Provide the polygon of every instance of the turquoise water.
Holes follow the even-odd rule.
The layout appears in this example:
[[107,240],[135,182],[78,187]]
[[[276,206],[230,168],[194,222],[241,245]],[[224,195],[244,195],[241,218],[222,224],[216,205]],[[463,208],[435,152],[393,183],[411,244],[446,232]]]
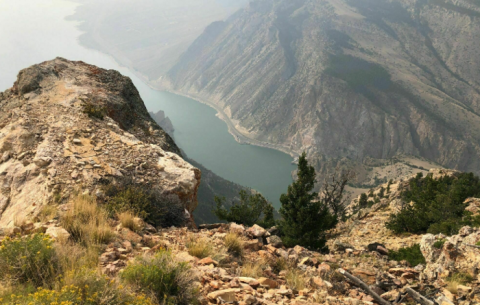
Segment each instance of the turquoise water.
[[139,91],[149,111],[164,110],[167,116],[171,119],[175,129],[175,142],[188,156],[227,180],[258,190],[278,207],[280,194],[286,191],[287,187],[291,182],[291,172],[295,167],[291,164],[292,158],[287,154],[271,149],[248,145],[241,145],[229,134],[226,123],[216,117],[216,111],[208,106],[189,98],[169,93],[152,90],[129,70],[120,66],[110,57],[102,53],[82,47],[77,41],[81,33],[77,28],[78,23],[64,20],[66,16],[73,14],[77,4],[62,0],[1,0],[0,5],[0,37],[2,37],[2,48],[0,48],[0,91],[10,88],[15,80],[18,71],[33,64],[52,59],[58,56],[73,60],[80,60],[104,68],[117,70],[131,78]]

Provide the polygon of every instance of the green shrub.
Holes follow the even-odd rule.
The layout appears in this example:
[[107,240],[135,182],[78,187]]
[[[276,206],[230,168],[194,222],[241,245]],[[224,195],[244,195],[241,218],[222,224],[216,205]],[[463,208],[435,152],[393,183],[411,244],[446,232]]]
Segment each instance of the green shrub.
[[136,296],[127,293],[122,287],[117,287],[113,282],[101,280],[97,277],[94,281],[87,282],[94,285],[93,290],[90,285],[76,286],[74,285],[64,286],[58,290],[52,290],[41,288],[30,293],[26,291],[15,291],[15,293],[2,296],[1,304],[8,305],[50,305],[54,304],[65,305],[138,305],[153,305],[155,304],[143,295]]
[[387,185],[386,193],[389,194],[390,194],[390,190],[391,192],[390,188],[393,182],[393,179],[390,179]]
[[467,273],[461,272],[457,272],[446,278],[446,281],[449,282],[453,282],[453,281],[457,282],[462,285],[465,285],[475,281],[475,278],[471,275]]
[[239,202],[233,202],[229,211],[224,207],[225,203],[225,198],[223,198],[216,196],[215,199],[216,206],[213,212],[220,220],[251,226],[257,224],[267,228],[271,227],[275,225],[274,216],[274,209],[271,203],[266,200],[261,194],[250,194],[243,190],[239,192],[240,199]]
[[420,249],[420,246],[421,245],[417,244],[410,247],[402,248],[397,251],[390,251],[388,255],[389,259],[391,260],[400,261],[404,260],[410,263],[412,265],[410,266],[415,266],[419,264],[425,264],[426,262],[424,257]]
[[443,244],[444,245],[446,241],[445,239],[441,239],[437,241],[432,245],[437,249],[439,249],[443,248]]
[[128,265],[121,275],[122,279],[127,283],[133,286],[139,291],[156,298],[157,302],[161,304],[190,304],[196,300],[197,291],[194,287],[194,277],[189,268],[188,263],[178,263],[174,261],[170,252],[166,251],[161,251],[152,257],[142,257],[138,258],[132,263]]
[[450,276],[446,278],[447,285],[446,288],[449,291],[454,294],[458,294],[458,286],[462,285],[466,285],[474,281],[474,277],[469,274],[465,273],[455,273]]
[[176,195],[166,196],[161,196],[154,192],[150,192],[141,187],[133,185],[129,182],[119,185],[110,184],[104,188],[107,199],[106,209],[111,217],[117,214],[127,212],[131,212],[136,216],[155,226],[169,227],[174,226],[179,227],[184,225],[186,221],[184,207]]
[[84,102],[83,107],[83,113],[87,114],[89,117],[98,119],[103,120],[106,114],[106,107],[97,105],[95,105],[91,102],[87,101],[88,102]]
[[362,193],[360,196],[358,205],[353,209],[353,214],[355,214],[359,212],[359,211],[363,209],[372,207],[374,204],[375,203],[367,198],[369,198],[366,193]]
[[478,219],[474,218],[465,211],[466,206],[464,200],[470,197],[478,197],[480,194],[480,179],[471,173],[463,173],[456,176],[446,176],[435,180],[431,174],[424,177],[420,172],[416,177],[410,180],[409,186],[409,190],[402,193],[403,200],[408,203],[413,202],[412,206],[409,204],[405,205],[399,213],[391,215],[386,227],[396,233],[400,233],[407,232],[419,234],[427,232],[434,234],[443,233],[449,235],[456,234],[461,227],[465,225],[478,225]]
[[279,274],[281,271],[290,269],[291,268],[290,264],[288,260],[282,257],[273,257],[275,258],[268,259],[267,262],[270,267],[275,274]]
[[57,255],[53,246],[53,242],[49,237],[42,234],[34,234],[23,238],[19,237],[12,239],[8,237],[1,241],[0,250],[0,279],[3,280],[21,284],[29,283],[36,287],[45,286],[51,286],[56,277],[59,273],[59,267]]
[[106,188],[106,194],[108,197],[107,205],[107,209],[111,214],[112,216],[117,213],[119,214],[125,212],[133,212],[137,216],[145,219],[151,214],[152,206],[152,199],[150,195],[145,192],[142,188],[135,186],[130,186],[124,187],[111,184]]
[[213,243],[209,240],[205,238],[198,238],[195,235],[189,236],[186,245],[189,254],[193,256],[201,259],[209,257],[218,262],[223,261],[227,256],[225,248],[220,247],[215,247]]

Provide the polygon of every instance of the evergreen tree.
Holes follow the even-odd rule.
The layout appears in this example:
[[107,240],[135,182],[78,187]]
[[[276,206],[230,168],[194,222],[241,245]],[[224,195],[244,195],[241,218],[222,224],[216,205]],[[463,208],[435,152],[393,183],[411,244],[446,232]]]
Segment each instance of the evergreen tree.
[[280,224],[281,230],[284,236],[283,241],[288,246],[300,245],[310,249],[321,250],[325,249],[325,241],[324,232],[332,228],[337,224],[338,220],[330,211],[328,205],[318,199],[318,194],[313,191],[316,176],[314,168],[309,165],[304,152],[299,159],[298,167],[297,180],[289,186],[287,194],[282,194],[280,200],[282,205],[280,209],[280,213],[283,218]]
[[368,199],[367,194],[363,193],[362,193],[360,197],[358,206],[361,208],[366,208],[368,205]]
[[250,226],[257,224],[263,227],[268,228],[275,225],[274,214],[274,209],[271,203],[266,200],[261,194],[250,194],[243,190],[239,194],[240,198],[239,202],[234,203],[228,211],[224,206],[225,198],[216,196],[215,199],[216,206],[212,212],[221,220],[224,220],[230,222],[236,222],[234,223]]
[[390,220],[386,223],[386,227],[396,233],[409,232],[418,234],[422,234],[426,232],[434,234],[442,233],[449,235],[456,234],[461,227],[465,225],[472,225],[479,219],[474,219],[465,212],[466,205],[464,202],[467,198],[480,196],[480,179],[472,173],[463,173],[452,176],[446,176],[436,179],[429,173],[425,178],[421,172],[417,176],[409,181],[409,189],[402,193],[402,198],[405,203],[414,203],[412,204],[405,204],[399,213],[390,215]]
[[380,191],[379,192],[378,196],[381,200],[382,197],[383,199],[385,195],[385,191],[384,187],[381,187]]
[[386,191],[388,195],[390,192],[390,186],[392,185],[393,181],[393,179],[390,179],[387,185],[387,188]]

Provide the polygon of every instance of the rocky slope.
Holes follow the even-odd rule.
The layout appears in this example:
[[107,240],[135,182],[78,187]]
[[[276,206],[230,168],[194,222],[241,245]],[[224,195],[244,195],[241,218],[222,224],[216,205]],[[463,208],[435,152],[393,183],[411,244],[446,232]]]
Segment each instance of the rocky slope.
[[45,206],[61,203],[75,192],[85,192],[102,196],[101,183],[128,180],[141,187],[155,192],[161,197],[176,197],[188,213],[192,213],[197,206],[197,195],[201,174],[199,170],[183,160],[177,147],[171,138],[152,120],[131,80],[112,70],[105,70],[80,62],[73,62],[60,58],[22,70],[12,88],[0,94],[0,227],[14,227],[16,222],[33,219]]
[[224,22],[217,22],[210,25],[182,56],[166,77],[160,78],[156,84],[170,90],[186,94],[211,104],[222,112],[233,125],[242,141],[278,147],[296,155],[306,149],[319,172],[327,171],[324,167],[334,168],[338,161],[361,163],[368,158],[388,159],[401,154],[424,158],[446,167],[479,173],[480,113],[480,65],[475,52],[480,46],[480,8],[475,1],[434,0],[430,1],[391,0],[327,0],[256,0]]
[[[187,261],[196,275],[196,283],[200,291],[199,301],[203,304],[237,303],[243,305],[259,304],[308,305],[326,304],[331,305],[363,305],[378,304],[370,293],[345,278],[341,272],[345,271],[364,282],[369,289],[381,297],[386,304],[417,304],[408,293],[410,289],[426,295],[431,305],[471,305],[480,303],[479,250],[477,244],[480,240],[480,232],[477,228],[463,227],[458,235],[447,237],[443,235],[394,235],[385,230],[384,223],[389,214],[396,211],[402,203],[400,194],[408,185],[408,177],[394,181],[390,188],[390,193],[378,204],[355,215],[332,232],[329,241],[329,253],[320,253],[297,246],[290,248],[284,247],[276,229],[272,228],[267,230],[256,225],[249,228],[232,223],[203,225],[197,230],[189,230],[185,228],[172,228],[155,231],[146,228],[136,234],[125,228],[117,227],[122,233],[122,241],[108,246],[100,259],[103,271],[110,276],[116,275],[137,255],[151,255],[165,248],[173,252],[179,261]],[[389,259],[388,252],[419,243],[426,264],[412,266],[406,261],[396,261]],[[231,234],[236,234],[242,252],[236,254],[229,249]],[[450,278],[459,274],[469,274],[468,283],[452,285]],[[469,210],[476,214],[480,211],[480,199],[471,198]],[[438,178],[447,175],[456,175],[455,171],[433,170],[433,175]],[[199,258],[199,252],[194,250],[200,245],[206,249]],[[373,192],[380,192],[380,187]]]

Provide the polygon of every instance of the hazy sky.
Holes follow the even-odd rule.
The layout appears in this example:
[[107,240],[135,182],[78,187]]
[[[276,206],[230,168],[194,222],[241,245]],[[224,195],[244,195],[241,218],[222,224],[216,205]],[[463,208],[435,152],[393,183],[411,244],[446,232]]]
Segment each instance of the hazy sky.
[[78,22],[66,21],[65,17],[74,13],[78,3],[62,0],[0,0],[0,35],[2,42],[0,49],[0,91],[10,88],[15,80],[19,70],[40,62],[53,59],[58,56],[74,60],[81,60],[108,68],[115,68],[114,61],[102,53],[83,48],[78,45],[78,38],[81,33],[77,28]]

